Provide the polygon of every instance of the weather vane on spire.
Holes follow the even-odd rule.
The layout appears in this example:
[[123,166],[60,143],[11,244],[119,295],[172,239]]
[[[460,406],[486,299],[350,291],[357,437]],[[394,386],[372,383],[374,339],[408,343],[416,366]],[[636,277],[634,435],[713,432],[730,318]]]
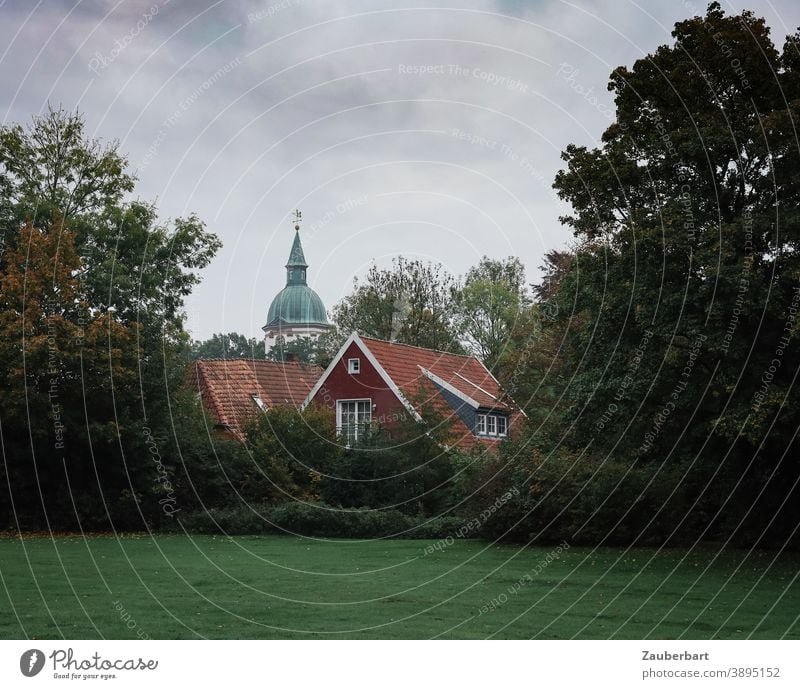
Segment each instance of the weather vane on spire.
[[302,219],[302,214],[300,210],[299,209],[294,211],[294,227],[296,231],[299,231],[300,227],[300,223]]

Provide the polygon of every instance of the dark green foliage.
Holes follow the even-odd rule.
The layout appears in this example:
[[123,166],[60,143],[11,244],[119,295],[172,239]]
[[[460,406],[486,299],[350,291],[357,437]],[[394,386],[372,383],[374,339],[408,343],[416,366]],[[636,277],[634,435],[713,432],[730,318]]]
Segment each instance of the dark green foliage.
[[279,533],[312,537],[337,538],[389,538],[442,539],[454,538],[465,522],[462,518],[450,516],[430,518],[414,517],[393,509],[345,509],[318,502],[289,502],[276,506],[256,503],[225,508],[213,508],[205,511],[182,515],[164,525],[164,530],[177,533],[184,532],[210,534],[244,534]]
[[330,472],[325,472],[320,482],[320,495],[325,502],[348,508],[368,507],[396,509],[408,515],[436,516],[451,507],[457,499],[455,478],[457,453],[444,449],[444,441],[447,436],[447,424],[437,423],[435,414],[430,413],[424,425],[411,420],[399,421],[387,427],[373,429],[371,435],[354,447],[343,451]]
[[254,462],[244,490],[247,499],[276,504],[291,499],[314,499],[318,494],[320,477],[336,465],[342,451],[340,439],[336,437],[334,414],[329,410],[311,406],[302,412],[289,407],[275,407],[254,418],[246,430],[248,451]]
[[[800,519],[796,433],[800,420],[795,379],[800,363],[797,314],[800,309],[800,157],[793,123],[800,117],[800,83],[795,36],[780,53],[772,44],[765,23],[748,12],[728,18],[714,2],[706,15],[677,23],[673,44],[612,73],[609,88],[615,95],[618,119],[603,134],[601,147],[569,146],[563,154],[566,168],[557,175],[554,187],[573,212],[562,220],[574,230],[576,245],[570,256],[548,255],[547,278],[536,292],[540,302],[539,332],[522,333],[536,346],[520,379],[536,435],[499,469],[521,487],[529,474],[544,492],[525,490],[515,501],[514,538],[572,538],[593,542],[685,542],[695,538],[732,538],[735,542],[784,544]],[[504,510],[493,531],[499,535],[512,526],[512,510]],[[487,492],[486,500],[503,493],[500,484]]]
[[726,481],[716,482],[707,467],[695,467],[687,463],[645,464],[600,457],[590,452],[562,451],[546,455],[540,451],[509,446],[500,459],[488,463],[477,477],[477,484],[487,486],[469,503],[473,512],[486,515],[480,534],[491,539],[544,544],[565,541],[572,544],[601,545],[689,545],[699,539],[710,540],[719,539],[723,527],[714,521],[734,519],[743,515],[732,504],[727,512],[719,511],[730,487]]
[[[741,460],[760,454],[765,477],[777,466],[800,421],[791,382],[800,362],[795,313],[800,303],[800,207],[800,156],[794,130],[800,96],[793,40],[781,55],[772,45],[764,22],[749,13],[727,18],[715,2],[706,15],[676,24],[674,48],[665,46],[630,69],[617,68],[609,85],[616,95],[618,121],[605,132],[600,149],[569,146],[563,157],[568,166],[555,179],[559,195],[572,204],[574,213],[564,219],[582,242],[556,296],[562,323],[569,318],[569,333],[561,353],[575,373],[568,390],[568,421],[580,420],[574,440],[656,462],[670,452],[688,458],[707,440],[703,461],[714,461],[730,451]],[[646,441],[667,406],[671,415],[651,443]],[[614,403],[622,410],[600,428],[600,418]],[[783,473],[782,484],[796,474],[796,469]],[[765,376],[771,378],[762,397]]]
[[364,538],[403,537],[412,527],[413,521],[401,512],[396,510],[376,511],[367,509],[357,510],[344,510],[340,508],[332,508],[324,504],[288,503],[272,511],[270,516],[276,528],[290,534],[323,537]]
[[315,338],[307,337],[299,337],[286,344],[280,336],[267,353],[266,358],[275,361],[284,361],[291,360],[318,365],[324,369],[328,366],[340,348],[349,333],[343,337],[335,328]]
[[157,526],[175,506],[171,480],[182,458],[179,449],[169,443],[174,431],[169,422],[179,414],[176,395],[183,389],[188,338],[183,330],[183,302],[221,244],[195,216],[160,223],[153,205],[123,200],[134,184],[115,143],[108,146],[84,138],[82,116],[52,109],[25,128],[16,125],[0,128],[0,227],[5,250],[0,257],[2,289],[2,400],[1,415],[4,460],[0,472],[0,522],[11,527],[64,529],[137,528]]
[[250,338],[238,333],[232,332],[224,334],[213,334],[211,338],[203,341],[193,341],[191,347],[191,356],[192,360],[201,359],[235,359],[239,358],[252,359],[267,359],[263,342],[255,338]]
[[250,504],[243,504],[234,502],[230,503],[236,506],[214,507],[200,511],[177,515],[176,518],[163,525],[162,530],[167,533],[218,534],[231,535],[272,533],[276,531],[271,522],[269,517],[271,506],[256,503]]

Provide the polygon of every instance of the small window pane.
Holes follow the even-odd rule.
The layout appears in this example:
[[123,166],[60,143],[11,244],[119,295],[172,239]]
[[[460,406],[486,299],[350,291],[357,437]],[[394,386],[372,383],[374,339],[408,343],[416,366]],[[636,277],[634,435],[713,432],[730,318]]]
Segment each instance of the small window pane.
[[497,424],[496,426],[497,417],[492,415],[487,415],[487,431],[489,435],[497,435]]
[[504,436],[507,435],[507,418],[504,416],[497,416],[497,429],[498,435]]
[[486,434],[486,415],[480,413],[477,417],[477,433],[481,435]]

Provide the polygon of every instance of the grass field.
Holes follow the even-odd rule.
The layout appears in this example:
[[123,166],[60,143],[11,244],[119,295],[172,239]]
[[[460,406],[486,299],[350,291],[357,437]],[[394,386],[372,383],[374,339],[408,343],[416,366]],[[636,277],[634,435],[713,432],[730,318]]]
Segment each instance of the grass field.
[[134,536],[119,538],[103,537],[0,539],[0,637],[7,638],[455,638],[800,638],[800,559],[799,555],[698,548],[691,551],[655,550],[516,548],[463,540],[433,551],[431,542],[408,540],[374,541],[321,541],[284,537]]

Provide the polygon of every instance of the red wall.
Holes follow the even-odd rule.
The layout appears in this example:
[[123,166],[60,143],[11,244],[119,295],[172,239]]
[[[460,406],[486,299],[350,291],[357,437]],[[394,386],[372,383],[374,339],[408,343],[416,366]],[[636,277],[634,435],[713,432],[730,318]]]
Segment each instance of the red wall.
[[[386,384],[356,343],[353,341],[314,397],[312,402],[335,410],[337,400],[371,398],[373,404],[372,421],[390,427],[399,415],[409,416],[407,411]],[[348,358],[360,358],[360,374],[348,374]]]

